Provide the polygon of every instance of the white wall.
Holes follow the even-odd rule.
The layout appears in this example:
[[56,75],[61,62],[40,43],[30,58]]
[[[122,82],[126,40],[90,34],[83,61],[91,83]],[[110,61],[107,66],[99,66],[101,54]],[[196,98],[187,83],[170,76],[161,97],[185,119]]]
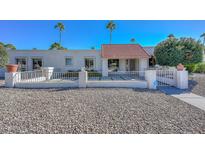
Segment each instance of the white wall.
[[126,80],[118,81],[120,80],[116,81],[117,80],[113,81],[104,81],[100,80],[102,81],[87,81],[87,87],[97,87],[110,88],[108,87],[113,88],[117,87],[124,88],[147,88],[147,81],[140,81]]
[[[8,51],[9,57],[9,63],[15,63],[15,58],[18,57],[23,57],[27,58],[28,68],[28,70],[32,70],[32,58],[38,57],[43,59],[43,67],[54,67],[56,72],[57,71],[76,70],[80,70],[82,66],[83,68],[84,66],[84,58],[87,57],[91,57],[95,58],[95,70],[101,71],[101,58],[100,51],[92,50],[70,50],[66,51],[54,50],[10,50]],[[72,66],[66,66],[65,63],[65,58],[67,57],[71,57],[73,58],[73,62]]]

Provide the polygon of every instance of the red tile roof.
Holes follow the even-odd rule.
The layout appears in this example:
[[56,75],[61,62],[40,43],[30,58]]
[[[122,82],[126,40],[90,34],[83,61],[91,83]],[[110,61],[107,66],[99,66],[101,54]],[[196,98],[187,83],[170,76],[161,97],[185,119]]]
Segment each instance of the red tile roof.
[[146,58],[146,59],[150,57],[149,55],[140,45],[136,44],[104,44],[106,45],[102,45],[102,56],[103,58],[114,59],[125,59],[142,58]]

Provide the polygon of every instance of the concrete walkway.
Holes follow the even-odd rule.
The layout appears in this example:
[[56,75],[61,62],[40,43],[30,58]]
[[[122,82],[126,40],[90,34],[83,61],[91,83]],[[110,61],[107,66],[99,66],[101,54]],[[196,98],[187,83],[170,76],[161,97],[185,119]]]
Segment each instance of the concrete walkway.
[[167,94],[168,95],[170,95],[181,100],[185,102],[201,109],[205,111],[205,97],[200,96],[190,92],[190,91],[185,90],[181,90],[174,87],[160,87],[159,90]]

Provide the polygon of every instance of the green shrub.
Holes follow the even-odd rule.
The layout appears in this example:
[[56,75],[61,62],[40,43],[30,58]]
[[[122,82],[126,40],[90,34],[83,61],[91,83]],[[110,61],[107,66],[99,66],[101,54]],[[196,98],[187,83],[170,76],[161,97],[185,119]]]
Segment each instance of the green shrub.
[[79,75],[79,73],[77,72],[67,72],[63,74],[63,77],[78,77]]
[[205,73],[205,63],[201,63],[197,64],[195,72],[198,73]]
[[102,77],[102,74],[96,71],[88,71],[88,77]]
[[196,71],[197,64],[188,64],[186,65],[185,66],[186,70],[190,73],[192,73]]
[[157,64],[162,65],[172,66],[176,66],[180,63],[184,64],[185,65],[189,64],[198,63],[202,62],[203,56],[203,46],[200,42],[195,40],[191,38],[182,38],[178,39],[173,37],[171,37],[162,42],[158,44],[155,48],[154,54],[156,58]]

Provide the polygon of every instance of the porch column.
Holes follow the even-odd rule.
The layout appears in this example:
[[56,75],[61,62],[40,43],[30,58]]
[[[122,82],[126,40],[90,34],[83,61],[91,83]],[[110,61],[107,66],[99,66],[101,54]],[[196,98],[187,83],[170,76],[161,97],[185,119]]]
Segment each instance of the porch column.
[[148,59],[139,59],[139,71],[145,71],[148,67]]
[[119,59],[119,71],[126,71],[126,59]]
[[102,76],[108,76],[108,59],[104,58],[102,60]]
[[32,59],[33,58],[29,57],[27,59],[27,67],[28,71],[33,71],[33,66]]

